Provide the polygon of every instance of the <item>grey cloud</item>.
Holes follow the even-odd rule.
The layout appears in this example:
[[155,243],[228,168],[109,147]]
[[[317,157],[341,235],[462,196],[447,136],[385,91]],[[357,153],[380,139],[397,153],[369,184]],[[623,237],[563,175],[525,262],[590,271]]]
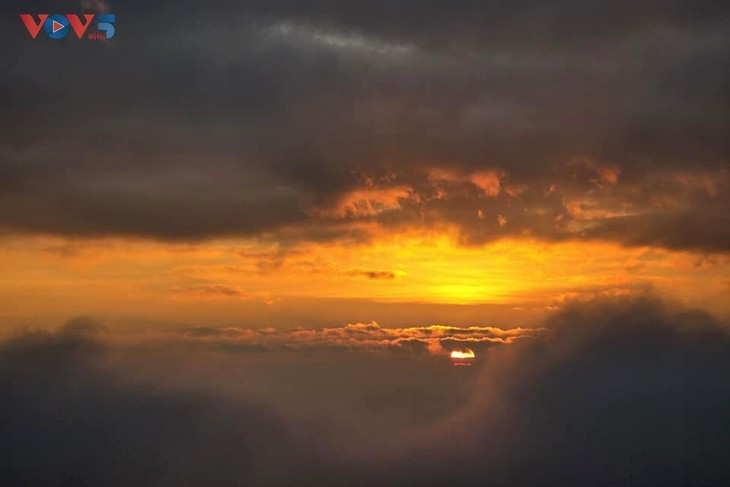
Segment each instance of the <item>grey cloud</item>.
[[726,433],[730,418],[727,412],[730,405],[730,344],[728,323],[719,323],[702,313],[675,309],[648,298],[609,300],[567,306],[545,324],[553,331],[539,340],[523,341],[490,352],[470,405],[420,438],[420,445],[404,447],[406,452],[361,484],[373,482],[389,485],[534,485],[546,482],[557,485],[615,485],[626,481],[634,485],[724,485],[730,478],[730,471],[723,460],[730,452],[730,440]]
[[4,398],[0,409],[5,420],[0,427],[0,451],[3,457],[0,480],[4,485],[198,485],[214,483],[221,485],[281,485],[292,479],[298,463],[306,464],[314,452],[295,445],[307,439],[307,428],[284,422],[273,410],[254,403],[231,402],[218,395],[167,389],[161,383],[155,387],[133,384],[102,367],[110,351],[82,334],[64,332],[57,334],[39,333],[17,337],[0,348],[0,389]]
[[[390,183],[411,187],[421,202],[376,218],[386,226],[453,223],[463,230],[465,243],[527,233],[544,238],[602,238],[630,244],[653,242],[679,248],[727,251],[726,236],[706,229],[685,240],[679,237],[686,214],[703,214],[708,228],[728,227],[719,208],[727,205],[727,186],[708,199],[680,192],[677,208],[667,210],[648,199],[666,171],[712,173],[727,169],[727,9],[717,2],[651,2],[618,4],[602,2],[463,2],[447,5],[436,2],[326,2],[224,3],[202,9],[188,2],[112,5],[119,16],[119,36],[114,44],[25,38],[14,11],[3,18],[4,68],[0,86],[7,114],[0,139],[0,225],[10,231],[48,232],[66,235],[131,235],[165,239],[187,239],[283,232],[278,238],[330,238],[349,222],[313,220],[313,211],[337,204],[344,196],[363,187],[363,179],[393,172],[397,178]],[[423,177],[426,166],[467,172],[494,168],[503,171],[506,183],[526,186],[525,200],[483,198],[474,190],[454,187],[447,200],[427,200],[436,191]],[[601,207],[634,207],[644,213],[644,236],[611,220],[583,232],[560,229],[554,218],[568,219],[559,196],[595,198]],[[618,167],[620,175],[615,189],[579,186],[563,168],[578,155]],[[472,220],[480,209],[495,223],[498,214],[507,217],[507,225],[487,227]],[[560,189],[551,200],[540,199],[551,183]],[[663,223],[653,216],[661,210]]]
[[[547,479],[558,484],[614,485],[628,480],[634,485],[726,485],[730,476],[725,460],[730,452],[727,430],[730,419],[730,342],[727,325],[707,315],[642,297],[604,300],[567,306],[546,322],[549,334],[487,351],[485,361],[473,367],[455,367],[417,354],[354,356],[340,351],[292,354],[272,360],[269,355],[211,355],[195,349],[182,350],[173,346],[127,350],[102,344],[87,333],[88,319],[74,322],[58,333],[26,333],[17,335],[0,346],[0,411],[4,420],[0,425],[0,481],[10,485],[24,484],[185,485],[289,485],[293,482],[336,483],[351,485],[534,485]],[[301,420],[303,411],[326,420]],[[258,383],[253,389],[240,387]]]
[[719,202],[704,208],[696,208],[690,211],[683,211],[669,217],[662,214],[647,215],[636,217],[622,217],[612,218],[596,228],[586,232],[598,238],[611,239],[617,239],[631,245],[653,245],[677,249],[698,248],[713,252],[727,252],[730,248],[730,219],[724,209],[728,204]]

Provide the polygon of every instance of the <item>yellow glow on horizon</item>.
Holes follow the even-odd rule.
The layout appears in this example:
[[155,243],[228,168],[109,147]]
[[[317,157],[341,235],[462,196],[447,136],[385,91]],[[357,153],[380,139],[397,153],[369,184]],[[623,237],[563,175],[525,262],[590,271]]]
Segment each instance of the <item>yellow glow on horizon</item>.
[[[730,275],[730,258],[720,255],[708,256],[648,247],[626,248],[611,243],[576,241],[550,243],[528,239],[509,239],[472,247],[459,246],[457,235],[406,233],[385,234],[366,242],[307,242],[286,248],[262,239],[227,239],[194,244],[174,244],[126,239],[67,239],[35,236],[6,237],[0,248],[0,321],[16,323],[25,318],[48,315],[68,317],[81,313],[122,314],[168,320],[188,320],[197,315],[213,322],[225,316],[231,322],[246,309],[265,319],[267,307],[286,306],[296,316],[320,313],[316,305],[307,305],[321,299],[381,303],[422,303],[465,306],[485,303],[520,308],[553,309],[568,301],[597,293],[619,295],[650,287],[663,295],[722,313],[730,313],[726,297]],[[301,308],[291,308],[295,300]]]

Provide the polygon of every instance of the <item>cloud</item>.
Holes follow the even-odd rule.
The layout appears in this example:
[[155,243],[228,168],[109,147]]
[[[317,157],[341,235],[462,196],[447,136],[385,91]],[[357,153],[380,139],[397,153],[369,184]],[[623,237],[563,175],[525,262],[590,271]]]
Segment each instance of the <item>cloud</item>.
[[[306,463],[310,455],[304,447],[294,445],[306,438],[307,428],[298,429],[295,422],[285,422],[270,408],[244,401],[232,402],[218,395],[173,390],[160,383],[153,387],[132,384],[101,366],[110,351],[83,334],[65,329],[56,334],[39,333],[17,337],[4,344],[0,353],[0,389],[4,397],[0,409],[5,420],[0,426],[1,482],[5,485],[62,485],[66,483],[89,485],[201,485],[205,483],[258,485],[279,483],[284,478],[292,479],[299,461]],[[286,466],[276,460],[286,458]]]
[[376,321],[367,323],[353,323],[342,326],[326,327],[315,329],[304,329],[284,330],[272,328],[250,329],[231,327],[220,328],[197,326],[183,330],[182,335],[188,340],[209,346],[241,351],[252,350],[257,351],[339,349],[355,352],[400,351],[428,351],[438,354],[445,354],[451,350],[468,346],[476,350],[486,350],[494,345],[510,344],[521,338],[538,336],[546,330],[539,328],[521,328],[505,329],[489,326],[472,326],[464,327],[440,325],[418,326],[395,328],[382,327]]
[[538,340],[522,341],[490,352],[470,404],[462,411],[421,436],[414,444],[404,446],[406,452],[363,483],[384,481],[387,485],[469,485],[495,483],[499,485],[536,485],[547,479],[562,485],[615,485],[629,479],[632,485],[722,485],[730,481],[730,473],[723,459],[730,453],[730,442],[723,432],[730,421],[730,327],[700,312],[677,309],[650,298],[621,298],[568,305],[545,324],[552,331]]
[[[530,235],[542,239],[603,239],[630,245],[656,245],[700,251],[727,252],[726,211],[729,197],[725,107],[728,9],[717,2],[585,2],[544,3],[527,0],[499,6],[467,1],[456,6],[427,1],[414,10],[409,2],[308,3],[306,9],[296,2],[227,2],[201,10],[190,2],[126,2],[111,7],[119,17],[116,49],[96,49],[92,43],[34,41],[19,34],[16,6],[4,6],[1,35],[11,58],[0,80],[7,116],[0,135],[0,226],[6,231],[82,236],[118,235],[177,241],[236,236],[270,235],[283,240],[330,239],[360,230],[355,225],[363,220],[395,233],[405,227],[437,232],[444,224],[459,229],[464,244],[479,244],[506,236]],[[437,182],[428,177],[435,172],[455,176]],[[687,231],[695,215],[700,222]]]
[[383,212],[395,210],[400,208],[399,200],[404,199],[409,197],[409,187],[392,187],[380,189],[365,188],[345,194],[333,209],[322,209],[314,212],[315,215],[322,217],[348,218],[357,217],[367,217],[377,215]]
[[[645,297],[629,297],[567,305],[544,324],[551,331],[489,351],[480,367],[456,368],[422,355],[354,355],[335,350],[316,354],[285,354],[274,360],[267,354],[209,354],[199,349],[137,347],[129,349],[105,345],[87,331],[97,328],[87,320],[70,324],[57,333],[31,332],[16,334],[0,346],[0,414],[0,480],[4,484],[40,483],[53,486],[68,482],[111,485],[209,485],[284,485],[304,481],[358,485],[534,485],[546,479],[565,485],[615,485],[629,479],[632,485],[725,485],[730,478],[726,462],[730,447],[726,432],[730,416],[730,342],[727,325],[703,313],[680,308]],[[388,333],[373,322],[319,331],[292,331],[289,337],[318,334],[354,337]],[[452,334],[451,326],[400,331],[411,347],[423,347],[420,336]],[[238,330],[203,331],[187,330],[192,335],[235,334]],[[479,335],[484,329],[455,329],[463,335]],[[511,337],[517,332],[492,330]],[[262,330],[258,334],[277,334],[276,330]]]
[[101,0],[81,0],[79,3],[84,11],[88,11],[100,13],[106,13],[110,12],[110,5],[108,2]]
[[199,285],[186,288],[172,290],[176,293],[179,293],[187,297],[218,298],[233,298],[250,299],[250,298],[234,287],[217,284],[208,284],[204,285]]
[[391,271],[384,271],[366,270],[356,269],[351,271],[350,270],[350,275],[356,276],[360,276],[365,277],[369,279],[376,280],[384,279],[389,280],[396,278],[396,274]]

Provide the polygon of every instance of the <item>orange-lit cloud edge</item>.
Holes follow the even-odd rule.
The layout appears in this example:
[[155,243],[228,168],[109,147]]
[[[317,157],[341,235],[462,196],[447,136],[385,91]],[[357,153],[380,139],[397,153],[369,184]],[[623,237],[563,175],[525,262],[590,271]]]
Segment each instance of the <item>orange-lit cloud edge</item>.
[[246,329],[231,327],[218,328],[201,326],[185,329],[176,334],[177,342],[203,344],[215,347],[223,347],[228,350],[259,351],[278,351],[287,350],[308,351],[339,350],[379,352],[383,351],[417,353],[428,353],[436,355],[449,355],[456,351],[476,349],[484,350],[492,346],[511,344],[518,340],[537,336],[546,332],[545,328],[520,328],[504,329],[488,326],[478,326],[460,327],[443,325],[416,326],[400,328],[385,328],[375,322],[349,324],[341,326],[312,329],[279,330],[269,327],[261,329]]

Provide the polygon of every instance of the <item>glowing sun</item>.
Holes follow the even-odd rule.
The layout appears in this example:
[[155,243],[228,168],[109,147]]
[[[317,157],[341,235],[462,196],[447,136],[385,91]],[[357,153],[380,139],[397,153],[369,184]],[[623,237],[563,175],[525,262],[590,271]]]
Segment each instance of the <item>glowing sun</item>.
[[462,350],[453,350],[450,355],[453,365],[462,366],[471,366],[476,354],[472,350],[467,348]]

